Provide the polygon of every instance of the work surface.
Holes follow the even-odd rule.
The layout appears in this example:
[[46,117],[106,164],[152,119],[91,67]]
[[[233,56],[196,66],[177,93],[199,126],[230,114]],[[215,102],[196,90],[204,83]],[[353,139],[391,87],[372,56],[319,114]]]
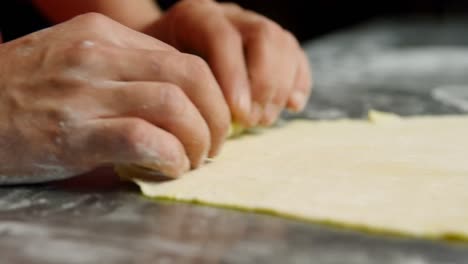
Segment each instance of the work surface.
[[[0,263],[245,263],[383,263],[433,264],[468,263],[468,244],[426,241],[416,239],[378,236],[325,226],[307,224],[264,215],[183,204],[156,203],[140,196],[136,188],[125,184],[103,184],[92,188],[82,179],[80,188],[69,187],[77,182],[29,187],[0,187]],[[396,112],[403,115],[468,113],[468,36],[466,32],[468,21],[420,22],[398,22],[380,21],[329,36],[308,44],[306,48],[314,66],[316,86],[307,110],[299,116],[315,119],[322,118],[361,117],[370,109]],[[101,170],[94,175],[107,174]]]

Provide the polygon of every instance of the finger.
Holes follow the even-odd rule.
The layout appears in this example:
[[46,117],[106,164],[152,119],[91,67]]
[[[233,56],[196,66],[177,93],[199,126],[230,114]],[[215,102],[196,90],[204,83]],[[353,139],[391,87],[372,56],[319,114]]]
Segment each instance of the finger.
[[283,30],[280,26],[260,15],[242,9],[233,5],[227,5],[225,10],[230,20],[238,29],[242,34],[245,48],[247,65],[250,79],[253,103],[253,108],[262,108],[263,112],[260,119],[260,123],[264,125],[270,125],[278,116],[281,110],[285,105],[293,84],[295,74],[297,67],[297,62],[295,56],[290,56],[296,52],[297,47],[294,46],[293,38]]
[[299,67],[296,76],[293,90],[289,97],[287,105],[288,108],[293,111],[296,112],[302,111],[305,107],[308,99],[311,93],[312,85],[312,79],[311,68],[307,56],[303,50],[300,50],[299,57]]
[[107,164],[135,164],[150,165],[165,175],[171,177],[178,177],[190,168],[190,163],[185,153],[184,148],[180,141],[171,134],[141,119],[135,118],[112,118],[108,119],[99,119],[87,121],[81,124],[71,125],[68,129],[74,133],[68,133],[67,142],[70,151],[74,156],[74,163],[83,164],[94,167]]
[[108,86],[107,89],[102,89],[104,99],[100,102],[108,108],[113,110],[113,115],[108,117],[137,117],[165,130],[174,135],[183,145],[193,167],[197,167],[204,162],[208,154],[210,147],[210,131],[205,121],[197,109],[183,91],[178,86],[169,83],[147,82],[123,82],[117,85]]
[[112,71],[112,75],[108,76],[114,80],[129,81],[154,81],[172,83],[180,87],[195,105],[205,120],[210,130],[211,142],[211,148],[208,156],[213,156],[217,154],[226,138],[231,120],[229,108],[223,96],[222,92],[207,63],[199,57],[192,55],[179,53],[116,48],[107,48],[105,52],[107,52],[109,58],[122,58],[118,60],[107,61],[107,65],[103,66],[103,71]]
[[174,8],[179,9],[179,16],[185,18],[175,20],[173,27],[193,29],[186,31],[177,31],[174,42],[182,49],[194,52],[207,60],[216,78],[220,85],[232,113],[234,119],[246,126],[250,126],[252,122],[250,113],[251,111],[251,101],[250,90],[246,65],[243,53],[243,47],[241,37],[237,31],[226,18],[218,6],[211,1],[184,1]]
[[[270,102],[266,105],[264,114],[261,119],[260,123],[267,126],[272,125],[278,118],[281,112],[287,104],[288,99],[294,87],[295,78],[299,67],[299,61],[296,55],[298,50],[299,50],[297,42],[293,36],[289,33],[280,31],[278,34],[276,43],[277,53],[276,51],[278,61],[276,65],[283,65],[283,68],[277,67],[270,70],[275,73],[269,75],[278,75],[276,83],[277,87],[274,89],[275,93]],[[269,63],[264,60],[263,63]],[[260,65],[261,61],[259,61]]]

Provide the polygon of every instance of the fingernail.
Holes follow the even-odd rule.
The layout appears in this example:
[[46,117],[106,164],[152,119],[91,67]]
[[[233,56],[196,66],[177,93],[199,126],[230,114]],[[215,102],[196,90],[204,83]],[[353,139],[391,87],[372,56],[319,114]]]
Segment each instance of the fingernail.
[[201,158],[194,167],[194,168],[198,168],[203,165],[208,158],[208,152],[206,152],[202,154]]
[[250,112],[251,108],[251,104],[250,99],[247,93],[246,92],[242,92],[244,93],[241,93],[238,99],[238,106],[239,108],[243,113],[247,114]]
[[290,109],[296,112],[300,111],[304,108],[306,101],[305,95],[302,93],[298,91],[295,91],[291,96],[290,98],[293,109]]
[[189,158],[185,155],[184,156],[184,165],[183,163],[184,172],[189,171],[191,166],[190,163],[190,162]]
[[[222,145],[219,145],[218,147],[211,149],[207,157],[208,159],[211,158],[218,156],[222,148]],[[230,132],[224,137],[227,138]],[[224,145],[224,142],[223,143]]]
[[257,125],[260,120],[261,119],[263,114],[263,110],[262,106],[258,103],[257,102],[253,102],[252,105],[251,117],[250,120],[251,120],[250,125],[253,126]]
[[270,125],[274,123],[278,116],[280,111],[280,107],[274,104],[268,103],[265,108],[264,117],[266,125]]

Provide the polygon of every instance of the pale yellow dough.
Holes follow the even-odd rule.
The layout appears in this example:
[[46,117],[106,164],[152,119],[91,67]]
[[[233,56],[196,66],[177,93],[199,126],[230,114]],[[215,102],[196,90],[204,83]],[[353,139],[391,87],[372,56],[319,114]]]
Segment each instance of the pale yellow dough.
[[264,131],[259,134],[242,136],[225,144],[222,154],[214,161],[197,170],[190,172],[181,179],[160,183],[152,183],[135,180],[145,195],[152,197],[205,203],[220,206],[262,211],[304,220],[326,222],[363,229],[433,238],[454,237],[468,239],[468,116],[426,117],[402,119],[384,115],[380,119],[378,113],[371,121],[293,121],[283,127]]

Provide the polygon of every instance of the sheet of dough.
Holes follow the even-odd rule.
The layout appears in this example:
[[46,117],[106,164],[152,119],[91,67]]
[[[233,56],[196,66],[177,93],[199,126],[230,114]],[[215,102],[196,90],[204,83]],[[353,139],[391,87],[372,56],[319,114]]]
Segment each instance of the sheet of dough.
[[215,161],[176,180],[162,183],[148,183],[136,181],[145,195],[152,197],[202,203],[226,207],[266,212],[303,220],[334,224],[373,231],[433,238],[447,238],[468,239],[468,116],[448,117],[412,118],[389,122],[343,121],[294,121],[282,127],[265,131],[258,135],[247,135],[226,143],[223,152]]

